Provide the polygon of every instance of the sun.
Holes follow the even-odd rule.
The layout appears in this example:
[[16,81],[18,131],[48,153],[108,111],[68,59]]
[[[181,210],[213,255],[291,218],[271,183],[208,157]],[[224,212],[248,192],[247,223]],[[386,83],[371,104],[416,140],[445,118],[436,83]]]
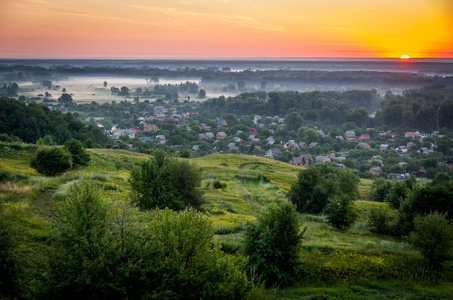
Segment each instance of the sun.
[[399,58],[402,59],[409,59],[411,58],[407,55],[403,55]]

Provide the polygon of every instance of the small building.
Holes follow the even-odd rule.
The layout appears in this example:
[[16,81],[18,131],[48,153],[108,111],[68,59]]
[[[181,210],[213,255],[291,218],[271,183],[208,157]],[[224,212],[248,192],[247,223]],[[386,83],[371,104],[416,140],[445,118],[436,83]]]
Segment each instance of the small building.
[[359,141],[364,140],[369,140],[370,139],[370,135],[368,134],[362,134],[358,139]]
[[216,137],[218,140],[226,138],[227,136],[225,132],[218,132],[216,135]]
[[371,147],[368,143],[362,142],[361,141],[358,145],[362,148],[365,149],[369,149]]
[[371,174],[375,175],[379,175],[382,171],[383,170],[379,167],[372,167],[374,168],[370,168],[369,171]]

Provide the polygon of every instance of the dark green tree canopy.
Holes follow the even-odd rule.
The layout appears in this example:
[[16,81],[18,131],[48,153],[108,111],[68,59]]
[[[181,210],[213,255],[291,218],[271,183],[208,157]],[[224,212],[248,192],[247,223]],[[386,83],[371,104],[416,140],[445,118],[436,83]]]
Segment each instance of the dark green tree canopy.
[[143,209],[163,208],[167,207],[176,210],[180,210],[186,207],[191,207],[198,208],[202,203],[202,194],[199,188],[201,184],[201,170],[187,161],[169,157],[163,150],[156,150],[153,157],[146,162],[142,163],[140,167],[133,170],[129,181],[132,189],[132,196],[135,202]]
[[289,200],[296,205],[299,212],[318,214],[322,213],[330,198],[336,195],[344,195],[352,200],[357,199],[359,178],[352,170],[339,168],[333,166],[327,163],[323,163],[304,169],[299,172],[298,179],[292,186],[289,193]]
[[244,269],[250,273],[258,276],[264,281],[267,286],[285,286],[294,281],[297,273],[296,268],[299,263],[299,250],[305,230],[301,228],[301,223],[297,212],[294,205],[288,202],[278,203],[271,204],[262,214],[258,216],[257,222],[248,224],[245,231],[244,246],[244,254],[248,255],[248,258],[244,265]]
[[79,141],[74,139],[71,139],[64,144],[66,149],[71,153],[72,159],[74,164],[77,164],[83,166],[87,166],[90,161],[90,157],[89,153],[87,153],[86,149],[83,148],[83,144]]
[[66,148],[53,146],[53,147],[46,147],[40,147],[35,153],[30,162],[30,166],[38,171],[38,172],[47,176],[55,176],[59,174],[63,173],[71,168],[73,163],[72,161],[71,154]]

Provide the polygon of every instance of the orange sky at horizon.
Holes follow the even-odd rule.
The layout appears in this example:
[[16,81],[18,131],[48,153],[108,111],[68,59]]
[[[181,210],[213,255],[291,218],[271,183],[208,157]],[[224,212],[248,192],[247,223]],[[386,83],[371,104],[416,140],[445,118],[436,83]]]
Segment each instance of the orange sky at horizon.
[[133,0],[126,1],[112,0],[60,0],[0,0],[0,58],[156,58],[303,57],[399,57],[404,54],[414,58],[453,58],[453,0],[319,0],[315,1],[301,0]]

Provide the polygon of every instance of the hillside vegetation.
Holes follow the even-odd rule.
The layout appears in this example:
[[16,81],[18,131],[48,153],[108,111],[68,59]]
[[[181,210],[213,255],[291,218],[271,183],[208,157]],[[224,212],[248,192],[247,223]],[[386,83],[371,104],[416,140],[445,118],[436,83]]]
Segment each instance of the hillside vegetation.
[[[366,216],[373,207],[387,207],[387,203],[369,201],[372,184],[371,180],[361,179],[359,186],[360,199],[353,202],[359,213],[359,219],[347,232],[331,228],[323,215],[300,215],[301,222],[306,228],[300,252],[299,276],[296,283],[285,289],[258,289],[248,295],[252,298],[305,299],[451,299],[453,295],[453,263],[448,261],[438,268],[433,268],[423,258],[420,252],[404,239],[370,233],[366,225]],[[148,155],[123,150],[101,149],[87,149],[92,159],[87,167],[77,167],[58,177],[42,176],[29,166],[29,160],[37,149],[36,145],[0,143],[0,198],[2,219],[11,221],[10,227],[2,227],[0,231],[13,227],[17,245],[13,257],[19,258],[20,263],[16,266],[17,278],[10,277],[17,289],[13,294],[20,298],[34,298],[40,285],[40,268],[45,265],[49,236],[53,223],[60,222],[64,215],[64,203],[71,193],[71,187],[81,182],[88,181],[108,192],[120,194],[127,198],[130,191],[128,179],[133,168],[148,159]],[[247,222],[253,222],[270,203],[287,201],[287,195],[301,168],[270,159],[236,154],[217,154],[189,160],[202,169],[202,188],[205,201],[200,210],[212,223],[215,229],[214,242],[218,242],[223,252],[227,253],[239,266],[244,259],[241,249],[242,232]],[[145,216],[143,222],[153,217]]]

